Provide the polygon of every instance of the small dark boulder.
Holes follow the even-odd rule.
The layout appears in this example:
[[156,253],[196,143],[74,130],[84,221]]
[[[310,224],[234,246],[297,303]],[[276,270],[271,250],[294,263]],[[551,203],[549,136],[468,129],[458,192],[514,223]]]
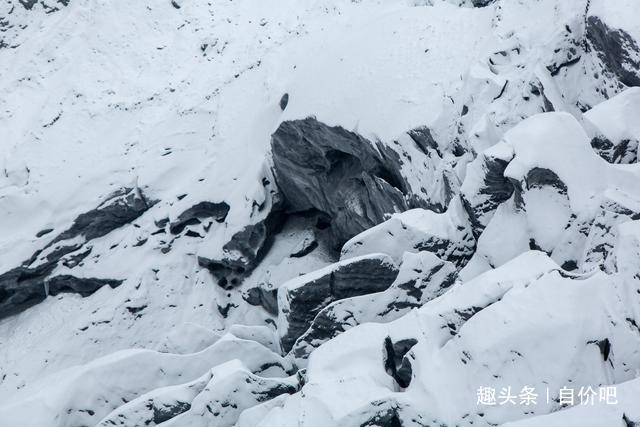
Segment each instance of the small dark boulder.
[[258,306],[262,306],[269,314],[277,315],[278,311],[277,294],[277,289],[269,289],[264,285],[259,286],[248,289],[243,295],[244,300],[251,305]]
[[289,95],[290,94],[286,93],[281,97],[279,104],[280,107],[283,112],[286,108],[288,104],[289,100]]
[[224,221],[231,207],[226,202],[217,202],[203,201],[194,205],[180,214],[176,221],[170,224],[170,232],[173,234],[179,234],[189,225],[193,225],[200,224],[202,219],[210,218],[220,223]]

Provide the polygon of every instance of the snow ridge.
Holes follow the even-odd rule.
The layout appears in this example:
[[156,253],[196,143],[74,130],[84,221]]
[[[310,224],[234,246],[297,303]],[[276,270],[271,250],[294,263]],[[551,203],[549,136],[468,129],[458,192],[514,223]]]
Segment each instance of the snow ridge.
[[[200,2],[9,0],[0,5],[0,326],[0,426],[236,426],[240,427],[455,426],[640,426],[640,165],[640,3],[634,0],[348,0]],[[559,394],[562,387],[616,388],[616,405],[569,405]],[[533,388],[539,392],[536,405],[478,403],[477,389]]]

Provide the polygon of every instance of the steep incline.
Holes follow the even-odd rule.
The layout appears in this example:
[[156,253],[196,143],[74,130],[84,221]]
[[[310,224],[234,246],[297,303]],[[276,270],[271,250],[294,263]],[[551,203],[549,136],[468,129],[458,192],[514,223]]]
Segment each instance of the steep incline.
[[[634,402],[640,365],[640,126],[640,4],[634,0],[359,0],[244,0],[231,2],[7,0],[0,8],[0,424],[11,426],[286,426],[567,425],[640,423],[640,408]],[[561,386],[617,386],[619,406],[565,409],[557,396]],[[549,399],[533,407],[476,404],[478,387],[550,390]]]

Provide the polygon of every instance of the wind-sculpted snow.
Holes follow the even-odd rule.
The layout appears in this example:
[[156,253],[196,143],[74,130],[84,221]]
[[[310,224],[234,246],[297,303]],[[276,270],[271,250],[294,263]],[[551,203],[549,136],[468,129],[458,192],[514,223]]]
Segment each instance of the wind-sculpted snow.
[[[474,426],[640,426],[637,376],[640,371],[640,88],[640,4],[635,0],[279,0],[218,2],[8,0],[0,8],[0,426],[101,426],[375,427]],[[567,388],[617,389],[617,404],[570,405],[560,393]],[[516,396],[526,387],[536,389],[537,404],[486,404],[477,391],[510,389]]]

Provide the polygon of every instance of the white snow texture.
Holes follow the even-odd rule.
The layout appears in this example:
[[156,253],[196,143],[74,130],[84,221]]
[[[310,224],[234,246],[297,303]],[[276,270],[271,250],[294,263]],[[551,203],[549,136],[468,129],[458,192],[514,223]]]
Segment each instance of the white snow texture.
[[[0,427],[162,426],[269,427],[640,426],[640,0],[4,0],[0,5]],[[537,402],[525,404],[520,394],[528,388],[535,390]],[[594,390],[593,402],[580,401],[586,389]],[[515,400],[500,401],[508,390]]]

